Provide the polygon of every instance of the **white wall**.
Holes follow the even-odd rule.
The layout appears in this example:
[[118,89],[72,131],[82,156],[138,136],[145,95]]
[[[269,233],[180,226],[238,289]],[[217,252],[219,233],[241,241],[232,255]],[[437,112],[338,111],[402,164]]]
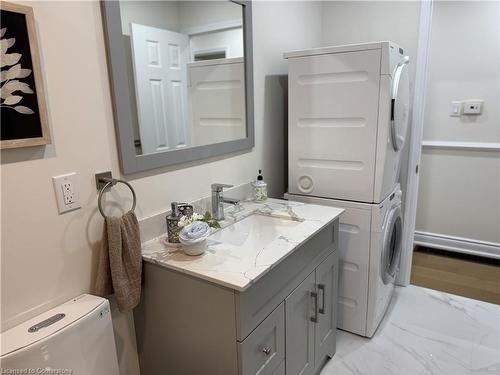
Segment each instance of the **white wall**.
[[126,35],[130,35],[130,28],[129,24],[132,22],[183,33],[188,29],[222,22],[238,20],[242,20],[242,13],[241,6],[231,2],[223,0],[215,1],[189,1],[191,0],[177,1],[139,0],[127,0],[120,2],[120,6],[122,25],[122,32]]
[[359,43],[373,41],[390,40],[405,48],[405,54],[410,56],[410,62],[409,69],[412,86],[414,81],[416,67],[415,63],[417,50],[420,9],[420,3],[416,1],[326,1],[324,4],[322,24],[323,32],[323,46]]
[[222,22],[234,20],[241,20],[242,16],[242,11],[240,6],[231,2],[222,0],[216,1],[187,1],[178,1],[179,7],[179,23],[181,26],[181,32],[186,29]]
[[175,1],[159,1],[155,0],[151,1],[132,1],[129,0],[120,2],[120,9],[122,25],[122,31],[124,35],[130,36],[130,23],[136,23],[153,27],[165,29],[172,31],[179,31],[180,27],[179,8],[179,2]]
[[416,226],[416,231],[494,243],[500,246],[500,158],[497,152],[491,152],[444,150],[424,150],[421,160],[418,204]]
[[[1,307],[2,331],[77,295],[91,290],[103,222],[96,208],[97,194],[94,183],[94,173],[111,169],[117,177],[119,171],[100,7],[97,1],[21,2],[34,7],[53,143],[46,147],[6,150],[1,152],[1,218],[2,224],[1,251]],[[285,188],[284,161],[286,119],[285,110],[286,75],[287,67],[281,53],[286,50],[318,46],[321,38],[320,22],[321,4],[304,2],[255,2],[254,7],[254,67],[256,146],[253,150],[195,163],[160,169],[125,177],[135,188],[138,199],[137,214],[141,218],[167,210],[171,201],[188,201],[208,194],[210,184],[216,181],[237,184],[248,182],[262,169],[273,196],[283,193]],[[77,171],[80,178],[81,209],[59,216],[50,176]],[[117,345],[123,374],[137,374],[137,365],[131,316],[115,313],[113,317],[116,328]],[[124,201],[129,195],[123,190]]]
[[[236,21],[242,22],[243,13],[240,5],[227,1],[179,1],[179,21],[181,32],[187,33],[200,27]],[[222,47],[227,47],[226,57],[230,58],[243,56],[243,31],[241,27],[240,28],[225,30],[214,32],[194,35],[190,37],[191,60],[194,61],[194,52],[218,49]]]
[[[474,1],[439,1],[434,4],[431,37],[431,44],[425,115],[424,140],[436,140],[478,142],[500,142],[500,2]],[[480,99],[485,100],[484,113],[480,116],[450,117],[451,100]]]
[[[500,3],[479,1],[459,2],[443,2],[434,2],[424,132],[424,141],[447,141],[500,143]],[[464,237],[469,239],[497,243],[500,247],[500,155],[499,151],[485,152],[462,150],[431,150],[424,147],[422,156],[416,231],[434,233],[446,236]],[[451,101],[482,98],[485,102],[483,115],[475,117],[450,117]]]
[[190,43],[191,61],[195,61],[194,56],[196,53],[205,52],[216,50],[226,50],[226,58],[242,57],[244,55],[243,36],[243,31],[241,27],[234,29],[226,30],[204,34],[190,36]]

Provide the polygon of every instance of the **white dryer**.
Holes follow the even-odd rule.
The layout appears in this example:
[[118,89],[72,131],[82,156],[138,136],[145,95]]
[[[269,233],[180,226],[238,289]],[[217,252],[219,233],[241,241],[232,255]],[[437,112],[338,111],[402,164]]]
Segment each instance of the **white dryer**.
[[289,193],[370,203],[381,203],[391,192],[398,180],[401,151],[406,137],[409,113],[409,83],[407,66],[409,61],[402,48],[391,41],[313,49],[285,53],[289,67]]
[[369,337],[373,336],[387,309],[393,292],[395,279],[398,271],[402,244],[402,234],[401,191],[398,183],[395,188],[383,202],[378,204],[371,204],[287,194],[287,199],[336,207],[346,209],[340,218],[339,233],[339,271],[338,316],[337,327],[360,335]]

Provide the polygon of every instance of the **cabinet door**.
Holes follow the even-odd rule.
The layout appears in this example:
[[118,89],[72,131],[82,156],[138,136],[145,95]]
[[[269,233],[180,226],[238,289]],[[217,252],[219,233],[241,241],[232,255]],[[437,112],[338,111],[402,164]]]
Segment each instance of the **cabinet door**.
[[317,296],[315,293],[315,272],[313,272],[285,299],[286,333],[286,349],[285,362],[287,375],[303,375],[312,374],[314,367],[314,328],[315,324],[312,320],[315,316],[315,312],[317,301]]
[[278,368],[274,371],[272,375],[286,375],[285,365],[285,361],[283,361]]
[[326,357],[333,357],[335,352],[336,324],[336,301],[338,270],[338,256],[336,251],[325,259],[316,269],[316,286],[318,294],[318,321],[315,325],[315,362],[317,366],[321,365]]

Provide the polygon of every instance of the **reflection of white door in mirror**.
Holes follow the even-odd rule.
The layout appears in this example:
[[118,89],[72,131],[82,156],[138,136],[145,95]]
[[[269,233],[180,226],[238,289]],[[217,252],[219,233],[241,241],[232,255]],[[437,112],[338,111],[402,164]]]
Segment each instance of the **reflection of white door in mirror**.
[[137,104],[142,152],[146,154],[186,147],[190,145],[186,115],[186,66],[189,56],[188,44],[189,40],[187,35],[158,28],[131,23],[131,39]]

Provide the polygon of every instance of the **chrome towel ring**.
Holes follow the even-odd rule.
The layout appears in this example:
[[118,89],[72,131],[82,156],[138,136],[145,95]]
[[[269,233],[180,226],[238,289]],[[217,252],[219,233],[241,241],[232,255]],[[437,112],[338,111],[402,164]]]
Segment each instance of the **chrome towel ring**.
[[134,211],[136,206],[136,194],[132,186],[127,182],[123,180],[105,177],[100,177],[97,182],[104,183],[99,192],[98,199],[98,208],[101,214],[105,218],[107,218],[102,207],[102,198],[107,189],[117,184],[118,183],[122,183],[126,185],[130,190],[132,194],[133,198],[133,203],[130,211]]

